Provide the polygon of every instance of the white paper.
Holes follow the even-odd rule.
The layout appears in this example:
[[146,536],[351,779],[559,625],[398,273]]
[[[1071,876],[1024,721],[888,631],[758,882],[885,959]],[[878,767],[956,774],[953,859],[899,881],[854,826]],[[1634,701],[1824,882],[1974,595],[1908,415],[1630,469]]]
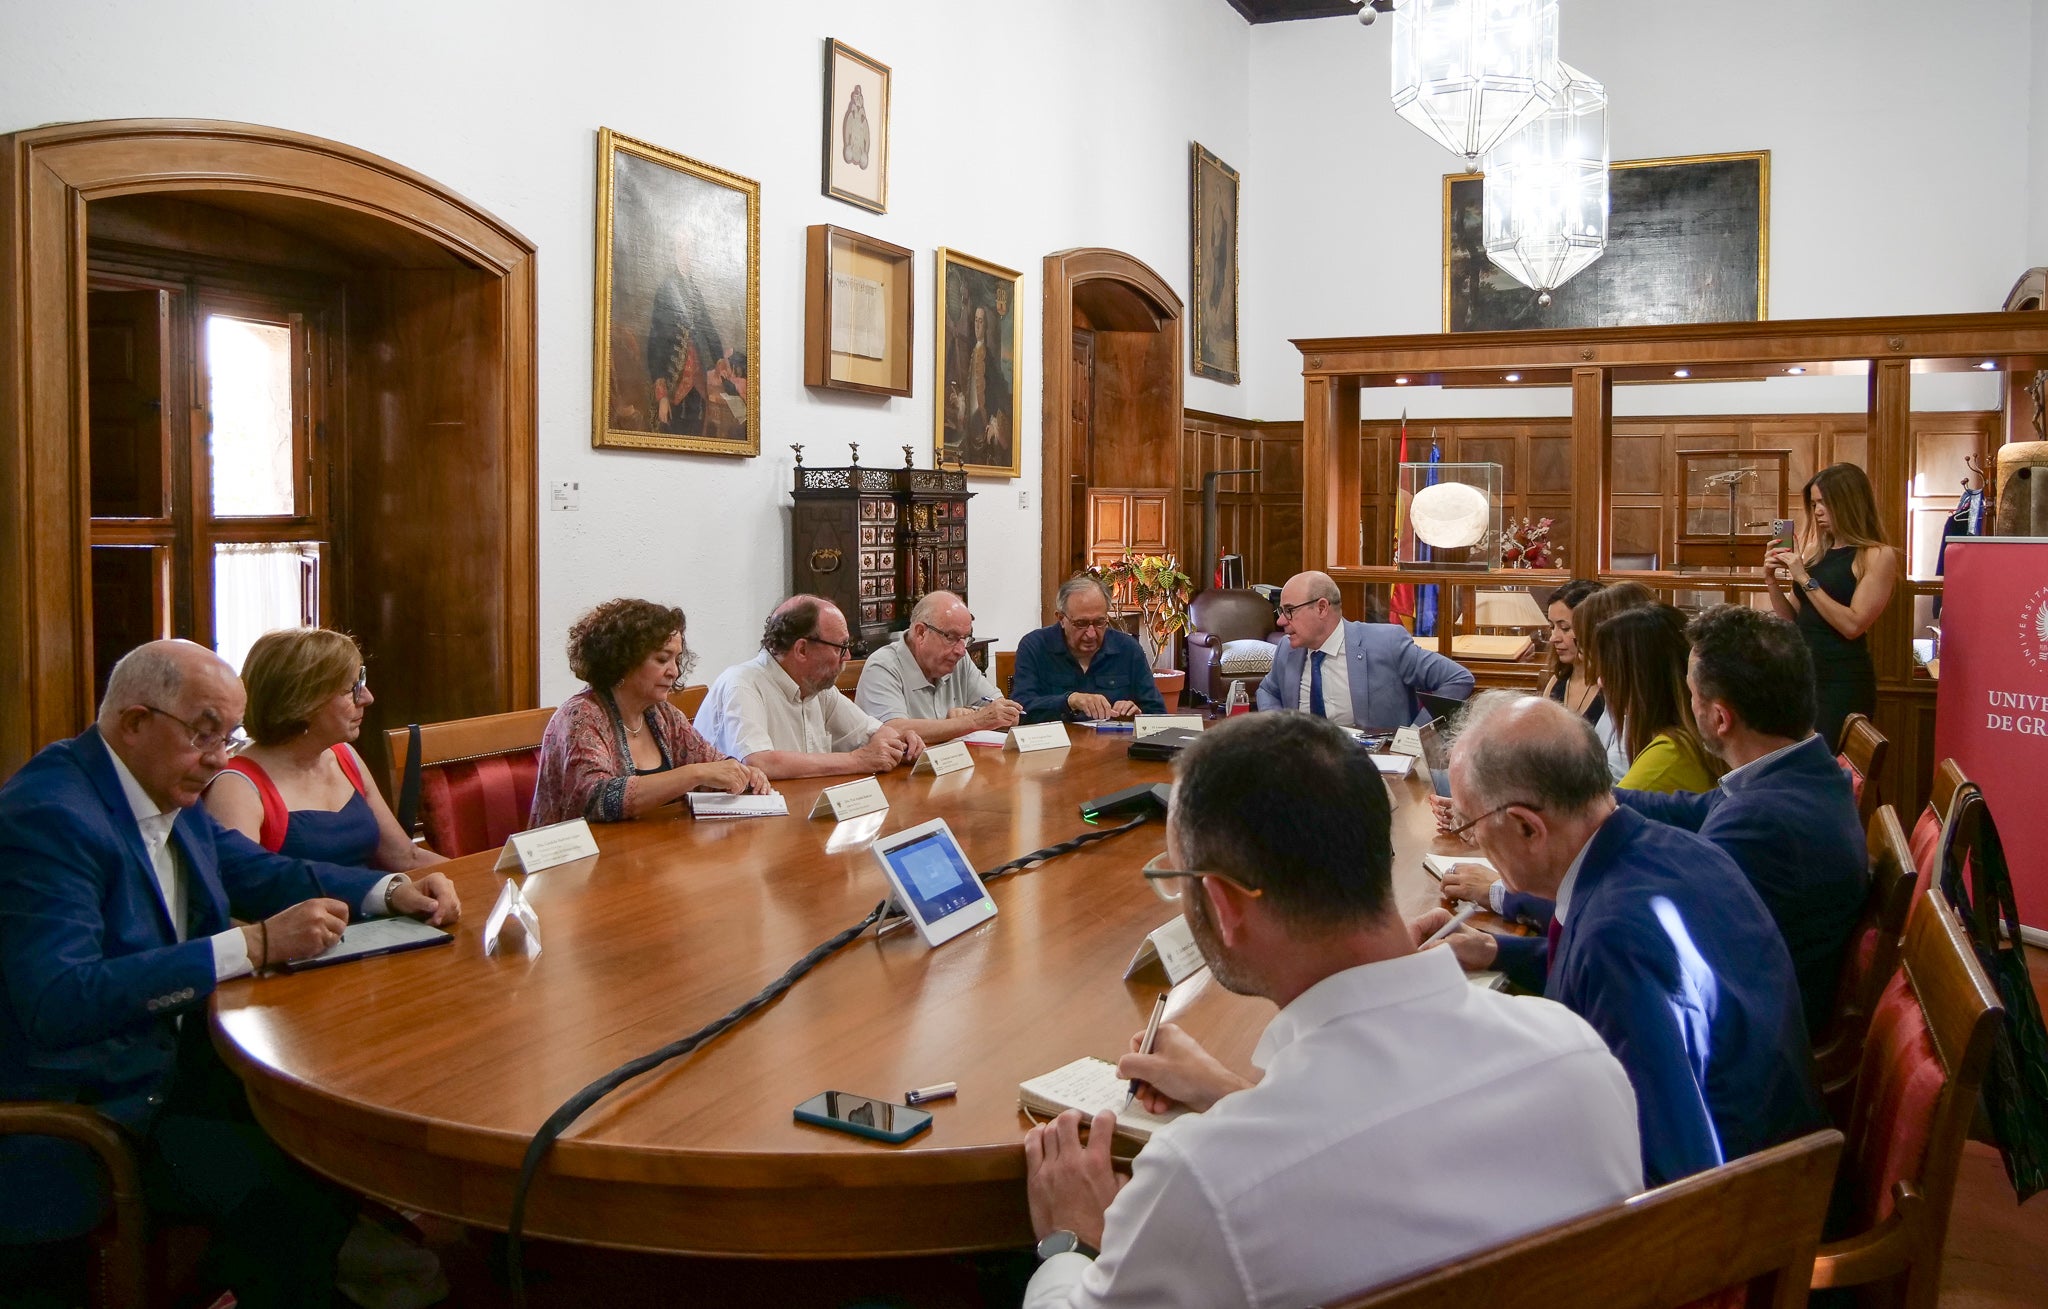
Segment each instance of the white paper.
[[1478,866],[1498,877],[1498,871],[1486,858],[1476,855],[1441,855],[1426,853],[1421,857],[1424,870],[1440,881],[1458,864],[1469,864]]
[[1187,1111],[1178,1107],[1163,1115],[1153,1115],[1133,1101],[1127,1111],[1124,1106],[1129,1094],[1128,1080],[1117,1077],[1114,1064],[1098,1058],[1084,1057],[1053,1071],[1026,1081],[1020,1087],[1020,1101],[1025,1107],[1054,1106],[1059,1110],[1077,1109],[1090,1119],[1104,1111],[1116,1112],[1119,1133],[1127,1133],[1141,1140],[1148,1140],[1152,1133]]
[[886,318],[886,301],[882,282],[835,270],[833,274],[832,302],[831,347],[832,352],[874,359],[885,358]]
[[963,740],[956,740],[926,747],[913,767],[913,772],[942,776],[957,771],[974,767],[974,761],[971,750]]
[[1140,715],[1134,721],[1135,738],[1141,740],[1169,729],[1182,729],[1199,732],[1205,729],[1205,719],[1200,715],[1182,715],[1165,714],[1161,715]]
[[562,864],[597,855],[600,851],[586,819],[578,818],[516,834],[509,838],[494,867],[495,871],[521,870],[527,873],[536,873]]
[[1065,725],[1062,721],[1037,724],[1016,726],[1011,728],[1004,748],[1021,752],[1068,748],[1071,743]]
[[820,793],[809,815],[813,819],[828,815],[840,821],[886,809],[889,803],[876,777],[869,777],[827,788]]
[[1415,762],[1415,756],[1389,753],[1369,755],[1375,766],[1382,775],[1398,778],[1405,778],[1411,775]]
[[787,815],[788,810],[785,797],[778,791],[764,795],[705,792],[691,792],[686,796],[693,817],[703,819],[745,818]]
[[956,739],[969,745],[1000,747],[1008,742],[1007,732],[996,730],[976,730]]
[[1170,985],[1175,985],[1205,966],[1205,960],[1185,918],[1177,916],[1148,935],[1125,971],[1124,978],[1128,980],[1151,963],[1158,962],[1164,970]]

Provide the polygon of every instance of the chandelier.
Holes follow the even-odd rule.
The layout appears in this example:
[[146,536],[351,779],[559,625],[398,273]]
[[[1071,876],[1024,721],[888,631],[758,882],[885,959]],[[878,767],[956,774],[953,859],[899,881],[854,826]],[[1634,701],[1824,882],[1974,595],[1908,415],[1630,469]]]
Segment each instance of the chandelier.
[[1599,258],[1605,249],[1609,214],[1609,147],[1606,95],[1603,84],[1559,60],[1549,78],[1558,89],[1554,104],[1484,155],[1482,202],[1484,248],[1491,263],[1538,293],[1538,304],[1549,305],[1552,291]]
[[1558,65],[1558,0],[1402,0],[1393,10],[1392,57],[1392,99],[1398,114],[1473,167],[1481,155],[1548,108],[1559,95],[1553,79]]

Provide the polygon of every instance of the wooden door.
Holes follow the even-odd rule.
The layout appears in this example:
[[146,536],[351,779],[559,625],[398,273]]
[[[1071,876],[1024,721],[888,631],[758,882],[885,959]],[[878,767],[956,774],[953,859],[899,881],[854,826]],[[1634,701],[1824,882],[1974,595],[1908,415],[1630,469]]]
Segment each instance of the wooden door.
[[91,531],[89,559],[94,700],[98,700],[114,662],[134,645],[169,635],[173,630],[170,578],[178,535],[172,511],[172,470],[176,467],[167,415],[172,296],[162,289],[92,290],[87,297],[88,479]]

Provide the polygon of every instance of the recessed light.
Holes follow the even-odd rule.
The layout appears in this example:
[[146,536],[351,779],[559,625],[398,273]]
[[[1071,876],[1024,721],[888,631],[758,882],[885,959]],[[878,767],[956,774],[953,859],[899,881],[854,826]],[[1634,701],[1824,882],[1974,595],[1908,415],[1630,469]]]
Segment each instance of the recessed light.
[[1517,373],[1509,373],[1504,375],[1504,380],[1511,383],[1521,381],[1521,374]]
[[1396,385],[1407,385],[1409,382],[1409,378],[1405,376],[1397,376],[1394,380]]
[[1987,360],[1976,366],[1979,370],[1989,371],[1995,371],[1997,367],[1996,361]]
[[1676,378],[1689,378],[1691,375],[1690,370],[1685,368],[1675,369],[1673,375]]
[[1787,369],[1788,373],[1794,375],[1802,375],[1808,370],[1803,366],[1794,366]]

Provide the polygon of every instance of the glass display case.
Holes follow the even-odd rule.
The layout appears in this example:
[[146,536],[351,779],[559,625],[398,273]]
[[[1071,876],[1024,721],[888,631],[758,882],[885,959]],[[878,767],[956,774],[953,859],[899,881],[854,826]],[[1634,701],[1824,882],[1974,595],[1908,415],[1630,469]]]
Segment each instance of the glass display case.
[[1789,452],[1780,450],[1678,451],[1682,500],[1676,546],[1678,568],[1719,568],[1762,567],[1767,547],[1777,535],[1789,540],[1791,533],[1779,531],[1790,518],[1788,476]]
[[1398,473],[1400,518],[1396,540],[1396,565],[1409,568],[1488,570],[1501,564],[1503,465],[1496,463],[1412,463],[1400,463]]

